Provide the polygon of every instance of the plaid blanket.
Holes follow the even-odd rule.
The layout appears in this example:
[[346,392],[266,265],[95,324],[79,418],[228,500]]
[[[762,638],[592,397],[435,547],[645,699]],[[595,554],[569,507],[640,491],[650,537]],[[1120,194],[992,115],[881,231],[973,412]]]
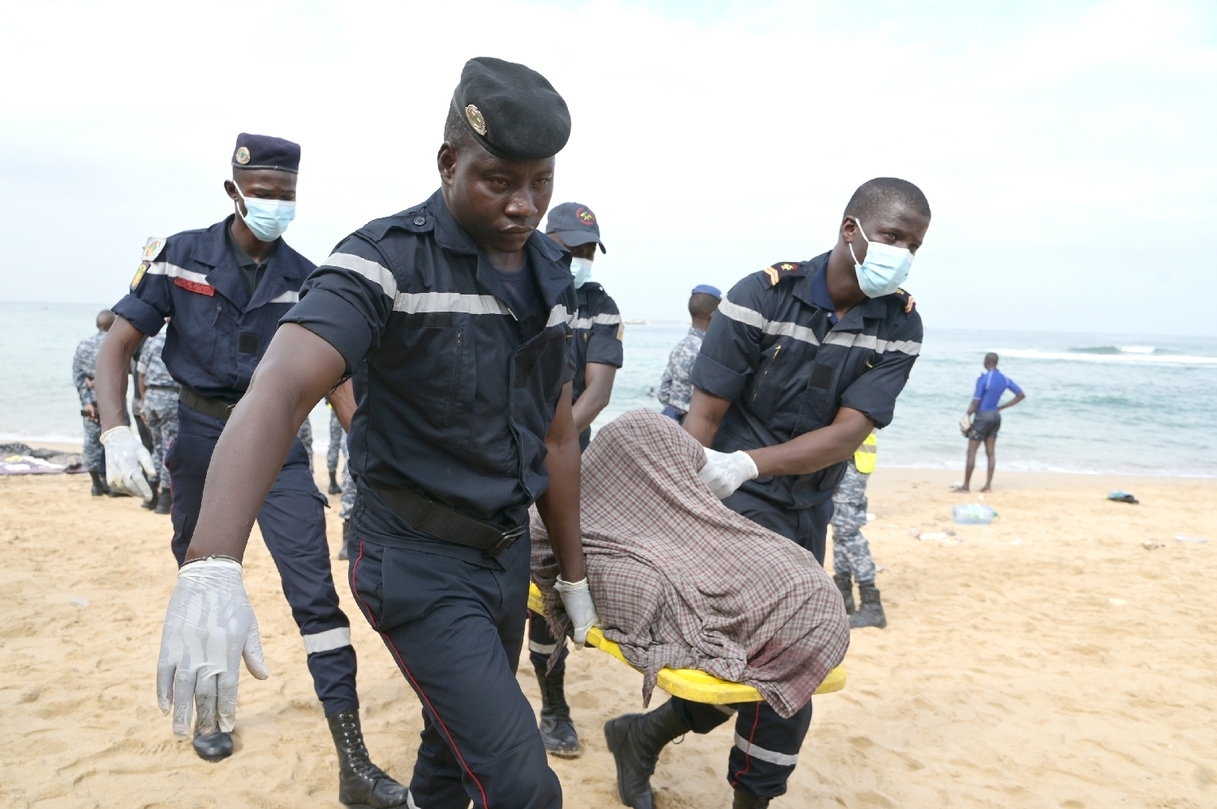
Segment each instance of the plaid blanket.
[[[589,583],[605,636],[619,644],[625,657],[644,673],[643,700],[648,705],[660,668],[695,668],[722,679],[752,685],[779,714],[788,718],[805,705],[828,672],[843,660],[850,638],[841,594],[809,551],[726,508],[696,476],[705,459],[701,446],[672,420],[646,409],[623,414],[601,430],[582,457],[581,522]],[[532,577],[545,596],[545,615],[557,638],[570,628],[553,585],[558,572],[543,524],[533,511]]]

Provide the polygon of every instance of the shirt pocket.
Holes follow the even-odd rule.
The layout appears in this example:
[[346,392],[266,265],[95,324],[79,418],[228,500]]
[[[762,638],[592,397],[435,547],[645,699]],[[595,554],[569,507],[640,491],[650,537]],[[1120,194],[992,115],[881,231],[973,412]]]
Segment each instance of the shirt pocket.
[[748,409],[761,418],[766,419],[772,415],[782,390],[788,382],[789,369],[793,367],[791,363],[791,350],[779,340],[761,352],[761,360],[752,376],[744,395],[748,403]]
[[379,351],[398,358],[397,367],[386,374],[401,395],[399,402],[382,402],[385,418],[381,426],[392,432],[401,432],[404,425],[426,425],[432,437],[442,437],[448,446],[461,445],[469,430],[469,415],[472,404],[475,377],[470,367],[473,355],[468,324],[452,313],[428,313],[407,318],[400,327],[387,334]]

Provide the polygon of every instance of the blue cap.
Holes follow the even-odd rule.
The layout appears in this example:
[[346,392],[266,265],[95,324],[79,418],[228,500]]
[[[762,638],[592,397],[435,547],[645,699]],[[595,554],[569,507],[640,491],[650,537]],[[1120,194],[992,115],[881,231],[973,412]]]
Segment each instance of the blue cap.
[[245,133],[240,133],[237,137],[232,158],[232,167],[240,169],[266,169],[297,173],[299,167],[301,148],[298,144],[281,138]]
[[694,287],[691,294],[696,294],[700,293],[710,295],[721,301],[722,297],[720,290],[713,286],[705,284],[701,284]]
[[572,202],[567,202],[550,209],[545,230],[546,235],[556,236],[569,248],[591,243],[598,244],[602,253],[607,251],[600,238],[600,232],[596,216],[587,206]]

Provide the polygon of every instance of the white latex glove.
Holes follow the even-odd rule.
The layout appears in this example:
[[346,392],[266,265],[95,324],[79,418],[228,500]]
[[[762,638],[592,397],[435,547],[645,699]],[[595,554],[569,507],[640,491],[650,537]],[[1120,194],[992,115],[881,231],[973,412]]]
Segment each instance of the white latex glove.
[[600,620],[590,594],[587,578],[571,584],[559,577],[554,585],[561,598],[566,612],[573,626],[573,637],[576,647],[582,648],[585,644],[588,632],[593,625],[598,624]]
[[185,565],[179,571],[178,582],[169,603],[163,629],[157,667],[157,700],[163,714],[173,710],[173,731],[180,739],[189,735],[192,703],[197,708],[199,733],[215,732],[217,721],[221,731],[230,732],[234,726],[241,656],[250,673],[260,680],[268,677],[257,621],[243,585],[241,564],[229,559],[209,558]]
[[754,479],[758,476],[758,470],[754,461],[744,450],[731,453],[724,453],[705,448],[706,463],[699,472],[699,477],[711,490],[713,494],[721,500],[731,495],[746,481]]
[[108,485],[112,489],[149,500],[152,496],[152,491],[147,479],[157,475],[151,456],[129,426],[119,426],[106,431],[99,437],[104,447]]

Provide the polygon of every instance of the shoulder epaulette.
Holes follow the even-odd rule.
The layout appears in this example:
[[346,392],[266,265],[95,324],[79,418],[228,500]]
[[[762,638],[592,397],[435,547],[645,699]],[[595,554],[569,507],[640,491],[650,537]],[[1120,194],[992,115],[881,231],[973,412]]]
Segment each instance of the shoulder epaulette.
[[141,260],[147,262],[154,261],[164,249],[167,243],[167,238],[150,237],[147,241],[144,247]]
[[375,220],[367,224],[360,230],[378,240],[384,237],[389,231],[397,229],[415,233],[431,232],[434,228],[434,218],[426,213],[425,209],[414,209],[401,212],[395,215]]
[[769,280],[771,286],[776,286],[779,282],[785,278],[800,278],[805,276],[805,268],[802,262],[778,262],[762,270]]

